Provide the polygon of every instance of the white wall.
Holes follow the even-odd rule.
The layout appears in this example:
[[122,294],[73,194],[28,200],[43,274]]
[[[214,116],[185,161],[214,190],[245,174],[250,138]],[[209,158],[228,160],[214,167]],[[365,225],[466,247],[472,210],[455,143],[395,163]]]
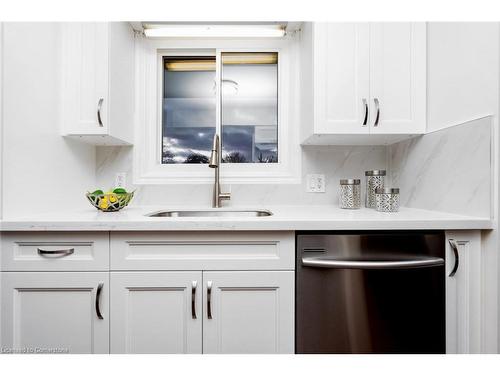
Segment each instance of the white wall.
[[7,219],[12,216],[45,213],[49,211],[68,211],[89,206],[83,193],[95,183],[95,148],[61,137],[59,131],[60,60],[59,45],[59,25],[54,23],[5,23],[3,33],[4,45],[3,62],[3,169],[3,216]]
[[498,104],[498,23],[450,22],[432,22],[428,24],[427,39],[427,55],[428,63],[427,70],[428,74],[427,79],[427,125],[428,131],[432,131],[462,123],[489,115],[495,115]]
[[481,258],[482,306],[482,352],[498,352],[500,345],[500,333],[499,328],[500,314],[498,302],[500,298],[499,278],[497,274],[500,267],[498,252],[500,247],[500,241],[498,233],[499,191],[498,177],[499,173],[499,124],[498,120],[500,100],[499,84],[500,74],[500,61],[499,57],[500,43],[500,29],[498,23],[453,23],[431,22],[428,26],[428,76],[427,81],[428,99],[428,132],[464,123],[488,115],[492,115],[492,187],[491,203],[495,229],[491,231],[483,231],[483,241]]

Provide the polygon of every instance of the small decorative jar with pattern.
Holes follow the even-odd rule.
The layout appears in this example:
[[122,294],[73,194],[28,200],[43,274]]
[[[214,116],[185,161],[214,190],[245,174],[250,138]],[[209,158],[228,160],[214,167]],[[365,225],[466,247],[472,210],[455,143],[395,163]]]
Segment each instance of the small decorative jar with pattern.
[[366,182],[366,190],[365,203],[365,207],[370,208],[376,208],[376,201],[375,192],[377,188],[384,188],[385,179],[386,171],[384,170],[371,170],[365,172]]
[[339,198],[340,208],[345,209],[359,209],[361,206],[361,194],[360,179],[340,179],[340,187]]
[[400,200],[399,188],[377,188],[376,191],[376,210],[382,212],[399,212]]

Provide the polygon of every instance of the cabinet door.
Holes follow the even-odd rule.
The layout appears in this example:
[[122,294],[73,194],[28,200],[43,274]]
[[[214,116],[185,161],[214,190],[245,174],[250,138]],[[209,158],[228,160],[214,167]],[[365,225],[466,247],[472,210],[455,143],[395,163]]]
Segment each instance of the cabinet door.
[[172,272],[111,272],[111,303],[113,307],[111,314],[111,353],[202,353],[202,313],[201,272]]
[[98,135],[107,133],[108,121],[108,23],[62,23],[62,77],[63,93],[62,97],[63,125],[67,135]]
[[369,23],[315,23],[313,31],[314,67],[314,132],[318,134],[347,134],[368,133],[369,80]]
[[226,272],[203,272],[204,300],[203,353],[294,353],[294,271],[228,271]]
[[2,272],[2,347],[4,352],[49,353],[109,353],[109,336],[108,273],[104,272]]
[[446,332],[446,353],[451,354],[481,353],[481,233],[478,229],[474,231],[446,231]]
[[370,23],[370,106],[371,110],[370,123],[370,133],[398,134],[400,133],[411,134],[425,133],[426,115],[426,28],[425,23]]

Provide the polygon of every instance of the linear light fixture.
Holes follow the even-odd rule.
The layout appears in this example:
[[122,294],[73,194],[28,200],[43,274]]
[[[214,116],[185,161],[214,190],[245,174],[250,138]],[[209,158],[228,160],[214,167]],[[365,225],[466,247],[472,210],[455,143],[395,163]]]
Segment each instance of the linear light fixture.
[[[252,52],[248,53],[222,53],[222,63],[225,65],[254,64],[258,65],[263,64],[277,64],[278,60],[278,54],[273,52],[255,53]],[[216,71],[216,63],[215,59],[169,59],[165,61],[165,68],[169,71]]]
[[223,52],[222,55],[222,63],[226,65],[241,64],[277,64],[278,60],[278,54],[275,52],[251,52],[247,53],[243,52]]
[[215,59],[209,60],[194,59],[192,60],[169,60],[165,62],[165,68],[170,71],[215,71],[216,65]]
[[211,25],[193,24],[186,25],[176,24],[146,24],[144,27],[144,32],[147,37],[186,38],[225,38],[230,37],[239,38],[243,37],[252,38],[278,38],[285,36],[285,27],[281,24],[238,25],[218,24]]

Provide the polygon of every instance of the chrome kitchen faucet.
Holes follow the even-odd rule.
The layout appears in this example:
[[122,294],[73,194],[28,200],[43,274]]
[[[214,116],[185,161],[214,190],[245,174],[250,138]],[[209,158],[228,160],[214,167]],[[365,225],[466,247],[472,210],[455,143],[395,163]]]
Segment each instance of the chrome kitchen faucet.
[[220,162],[220,145],[219,138],[218,134],[215,134],[213,140],[213,144],[209,161],[209,167],[215,169],[214,181],[213,194],[213,202],[212,207],[217,208],[221,207],[221,200],[230,200],[232,194],[228,193],[222,193],[220,187],[220,174],[219,170]]

